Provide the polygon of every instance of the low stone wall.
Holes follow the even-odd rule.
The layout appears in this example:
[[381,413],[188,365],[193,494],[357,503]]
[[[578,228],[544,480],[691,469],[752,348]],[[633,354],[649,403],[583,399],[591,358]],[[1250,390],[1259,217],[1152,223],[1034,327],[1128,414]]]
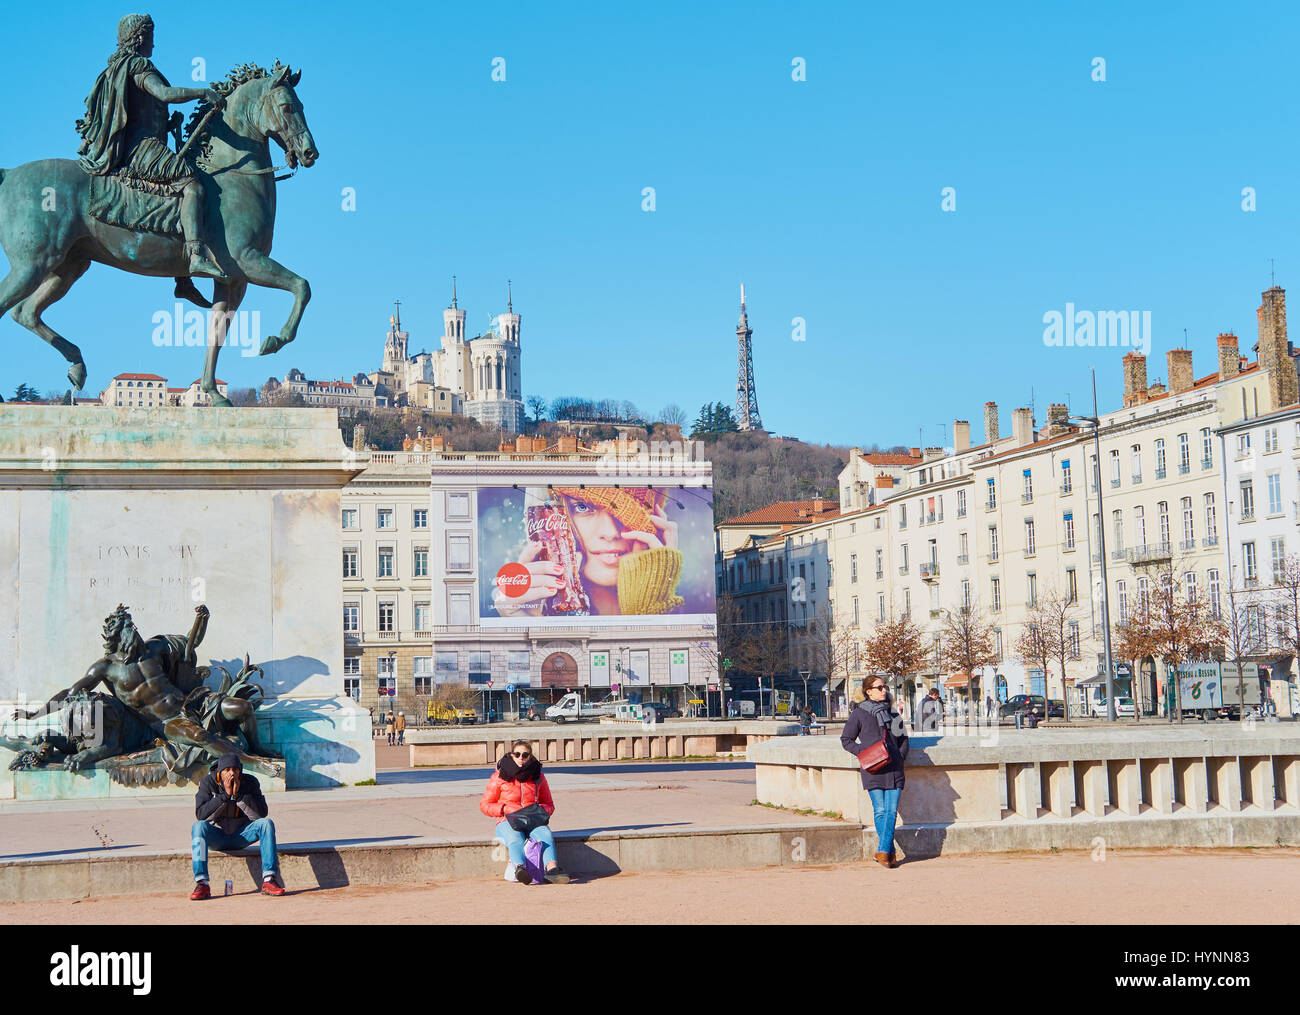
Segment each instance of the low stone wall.
[[581,723],[543,726],[526,724],[510,727],[464,727],[406,732],[411,766],[454,765],[491,765],[507,753],[514,739],[529,739],[542,762],[642,759],[713,755],[748,751],[752,746],[775,737],[795,736],[800,729],[796,723],[754,721],[719,723],[706,722],[662,723],[651,726],[623,723]]
[[[1113,845],[1300,845],[1300,724],[1259,723],[1166,728],[985,730],[985,735],[912,736],[904,791],[900,800],[898,840],[924,853],[1085,846],[1091,841],[1080,834],[1111,836]],[[747,756],[755,764],[757,800],[781,806],[832,812],[863,824],[874,839],[872,811],[856,759],[831,738],[793,738],[756,745]]]

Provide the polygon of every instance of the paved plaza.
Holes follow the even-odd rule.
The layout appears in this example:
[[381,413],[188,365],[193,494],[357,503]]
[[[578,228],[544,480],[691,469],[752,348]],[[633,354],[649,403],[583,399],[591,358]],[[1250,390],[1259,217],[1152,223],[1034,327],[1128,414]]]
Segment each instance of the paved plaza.
[[1225,924],[1225,902],[1232,898],[1226,921],[1259,925],[1295,923],[1300,892],[1300,849],[1212,850],[1109,851],[1101,861],[1088,852],[940,857],[906,863],[891,872],[869,862],[799,868],[658,872],[580,879],[569,885],[524,887],[495,878],[462,879],[384,888],[301,889],[289,882],[287,897],[273,900],[250,892],[193,904],[186,898],[187,884],[147,896],[0,904],[0,923],[109,924],[115,923],[210,924],[320,923],[325,924],[492,924],[541,922],[574,924],[843,923],[845,913],[887,897],[892,912],[907,924]]

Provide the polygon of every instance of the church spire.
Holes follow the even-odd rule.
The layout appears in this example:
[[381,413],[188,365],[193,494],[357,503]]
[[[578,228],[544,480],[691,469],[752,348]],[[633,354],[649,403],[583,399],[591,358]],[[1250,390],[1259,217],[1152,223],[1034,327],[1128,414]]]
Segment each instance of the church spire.
[[508,305],[507,312],[512,313],[511,281],[508,278],[507,282],[508,292]]
[[395,301],[395,314],[393,320],[394,328],[397,332],[401,330],[400,319],[400,298]]
[[452,301],[451,308],[453,309],[457,308],[456,276],[453,274],[452,279],[453,284],[452,289]]

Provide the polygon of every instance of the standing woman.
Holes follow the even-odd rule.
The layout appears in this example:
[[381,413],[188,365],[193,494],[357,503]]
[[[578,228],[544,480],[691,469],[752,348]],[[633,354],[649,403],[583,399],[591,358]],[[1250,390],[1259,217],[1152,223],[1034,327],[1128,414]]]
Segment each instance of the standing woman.
[[[525,740],[515,740],[511,752],[500,760],[488,783],[480,803],[480,809],[486,816],[499,819],[494,836],[508,847],[510,859],[505,872],[505,880],[516,880],[523,884],[531,883],[525,860],[525,841],[530,839],[541,844],[545,879],[548,884],[568,883],[571,879],[558,865],[553,837],[547,823],[555,808],[549,787],[540,762],[534,755],[530,743]],[[523,822],[531,826],[527,832],[513,828],[508,816],[531,807],[536,819]]]
[[885,739],[890,763],[876,771],[861,770],[862,782],[871,799],[878,844],[874,859],[883,866],[891,869],[897,866],[893,839],[899,800],[904,784],[904,762],[909,749],[909,742],[898,714],[892,709],[885,680],[877,675],[864,681],[862,693],[866,696],[852,712],[843,729],[841,739],[843,747],[855,756]]

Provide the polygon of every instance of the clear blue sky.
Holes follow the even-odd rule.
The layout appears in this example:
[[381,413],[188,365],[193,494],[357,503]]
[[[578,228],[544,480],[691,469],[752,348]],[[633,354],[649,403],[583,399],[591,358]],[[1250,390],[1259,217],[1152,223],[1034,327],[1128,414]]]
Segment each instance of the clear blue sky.
[[[400,296],[413,347],[436,347],[452,273],[475,334],[504,306],[507,276],[522,316],[524,393],[627,398],[649,411],[676,401],[692,416],[706,399],[734,403],[737,290],[747,284],[762,419],[775,432],[842,444],[942,442],[953,417],[969,418],[978,441],[985,399],[1010,407],[1066,399],[1083,408],[1090,366],[1097,365],[1103,409],[1118,399],[1121,350],[1050,349],[1042,344],[1043,314],[1054,309],[1151,310],[1155,332],[1150,377],[1164,376],[1164,352],[1188,334],[1198,376],[1213,367],[1215,334],[1233,328],[1248,348],[1255,338],[1254,311],[1275,257],[1278,284],[1300,287],[1294,71],[1300,16],[1294,4],[836,4],[655,5],[232,3],[153,3],[159,68],[176,84],[188,82],[191,59],[203,56],[214,79],[239,62],[283,60],[304,69],[299,92],[322,159],[281,187],[275,256],[310,280],[315,294],[296,344],[261,360],[226,352],[218,373],[234,386],[255,385],[292,367],[335,378],[378,367],[392,299]],[[76,153],[74,124],[127,6],[55,3],[17,7],[7,16],[0,165]],[[151,315],[171,306],[170,284],[94,268],[47,319],[84,349],[94,393],[120,370],[157,371],[179,386],[200,375],[202,350],[154,348]],[[0,323],[0,385],[7,397],[19,381],[62,391],[66,364],[34,336],[9,319]],[[262,310],[264,332],[278,329],[291,303],[286,293],[251,289],[245,308]],[[1256,187],[1258,211],[1241,211],[1241,189]],[[940,211],[942,188],[956,188],[957,211]],[[357,211],[340,210],[342,188],[356,188]],[[642,212],[642,187],[655,187],[657,211]],[[792,318],[807,320],[806,342],[791,341]],[[492,58],[506,58],[506,82],[492,82]],[[1090,80],[1095,56],[1106,59],[1106,82]],[[791,81],[793,58],[806,59],[806,82]]]

